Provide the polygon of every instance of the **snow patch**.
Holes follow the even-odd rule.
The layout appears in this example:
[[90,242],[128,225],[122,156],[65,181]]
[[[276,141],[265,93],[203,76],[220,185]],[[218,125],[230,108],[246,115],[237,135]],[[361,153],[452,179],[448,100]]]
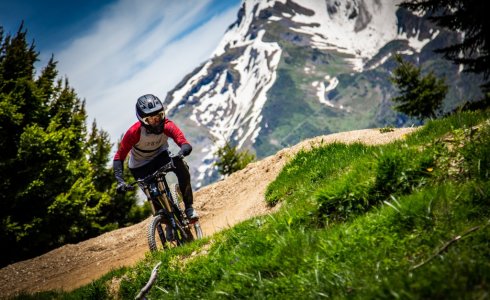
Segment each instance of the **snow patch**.
[[[381,47],[396,37],[397,32],[396,5],[402,1],[396,0],[366,1],[359,2],[353,1],[340,1],[341,5],[337,6],[339,10],[336,14],[329,14],[327,8],[327,1],[309,0],[303,0],[294,2],[315,12],[314,16],[309,16],[298,14],[290,18],[295,22],[309,24],[319,24],[319,27],[305,25],[294,31],[311,35],[313,36],[314,46],[323,49],[335,50],[353,55],[357,58],[369,59],[375,55]],[[370,21],[366,23],[365,27],[356,31],[356,25],[357,18],[348,18],[348,8],[358,4],[364,5],[371,17]],[[355,61],[354,65],[359,67],[359,62]]]
[[327,99],[325,95],[336,88],[339,82],[337,78],[335,77],[332,78],[328,75],[325,76],[325,81],[329,83],[326,87],[324,81],[319,82],[319,83],[316,81],[312,83],[313,86],[317,88],[317,95],[319,102],[333,108],[336,106],[330,101],[328,100]]
[[420,32],[414,32],[415,36],[409,38],[407,33],[399,33],[398,38],[401,39],[405,39],[409,42],[409,47],[413,49],[415,52],[420,53],[425,46],[441,32],[438,30],[434,32],[432,30],[431,34],[431,38],[424,39],[420,39]]

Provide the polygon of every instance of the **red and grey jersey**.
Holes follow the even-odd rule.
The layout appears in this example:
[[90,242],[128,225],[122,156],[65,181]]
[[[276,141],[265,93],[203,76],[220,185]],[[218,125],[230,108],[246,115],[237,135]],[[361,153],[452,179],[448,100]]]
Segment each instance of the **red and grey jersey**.
[[119,160],[124,161],[130,151],[130,158],[128,164],[129,168],[135,168],[140,167],[146,164],[159,154],[167,150],[169,146],[168,141],[168,137],[172,138],[179,147],[184,144],[189,143],[182,132],[172,121],[165,119],[164,130],[162,134],[156,134],[150,133],[143,127],[139,121],[132,125],[126,132],[114,157],[114,160]]

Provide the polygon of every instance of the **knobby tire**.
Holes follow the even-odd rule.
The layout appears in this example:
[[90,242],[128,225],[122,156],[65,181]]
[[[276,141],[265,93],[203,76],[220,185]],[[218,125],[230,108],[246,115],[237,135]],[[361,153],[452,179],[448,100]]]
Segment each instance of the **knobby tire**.
[[183,228],[178,220],[176,220],[176,226],[177,232],[173,232],[174,239],[169,241],[166,232],[166,227],[171,225],[165,224],[162,220],[163,216],[159,215],[155,215],[150,222],[147,232],[147,238],[150,251],[158,251],[160,245],[163,250],[169,247],[170,243],[174,243],[178,246],[185,242],[184,236],[185,236]]
[[178,184],[172,184],[170,187],[171,201],[174,201],[174,209],[179,209],[174,212],[174,216],[177,232],[173,232],[174,240],[169,242],[166,232],[166,226],[171,226],[164,223],[162,215],[156,215],[151,220],[147,230],[147,238],[150,251],[158,251],[160,244],[162,249],[168,248],[170,243],[175,242],[176,246],[180,246],[183,243],[197,239],[201,239],[203,236],[199,221],[193,223],[184,228],[183,224],[184,222],[183,218],[185,218],[184,211],[184,207],[182,195]]

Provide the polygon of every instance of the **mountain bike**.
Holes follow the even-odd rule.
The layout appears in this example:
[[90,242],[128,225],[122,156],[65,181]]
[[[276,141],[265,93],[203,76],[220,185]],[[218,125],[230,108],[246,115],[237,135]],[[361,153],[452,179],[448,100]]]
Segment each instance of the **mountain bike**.
[[187,242],[202,238],[203,234],[198,220],[189,220],[184,212],[184,207],[182,195],[178,184],[173,184],[169,185],[166,176],[174,167],[173,159],[183,159],[183,156],[172,156],[169,163],[159,168],[158,170],[142,179],[139,179],[129,184],[132,188],[136,185],[140,186],[151,203],[153,207],[153,217],[150,222],[147,229],[147,238],[150,251],[155,251],[170,248],[168,247],[179,246]]

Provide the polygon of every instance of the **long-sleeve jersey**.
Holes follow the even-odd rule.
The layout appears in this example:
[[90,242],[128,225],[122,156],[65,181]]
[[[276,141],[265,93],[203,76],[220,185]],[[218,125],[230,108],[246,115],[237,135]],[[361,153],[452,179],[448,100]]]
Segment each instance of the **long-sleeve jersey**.
[[133,124],[126,132],[114,157],[114,160],[119,160],[124,161],[130,151],[130,158],[128,164],[129,168],[137,168],[146,164],[159,154],[167,150],[169,146],[168,141],[168,137],[172,138],[179,147],[184,144],[189,143],[182,132],[172,121],[165,119],[163,134],[157,134],[149,133],[142,125],[139,121]]

